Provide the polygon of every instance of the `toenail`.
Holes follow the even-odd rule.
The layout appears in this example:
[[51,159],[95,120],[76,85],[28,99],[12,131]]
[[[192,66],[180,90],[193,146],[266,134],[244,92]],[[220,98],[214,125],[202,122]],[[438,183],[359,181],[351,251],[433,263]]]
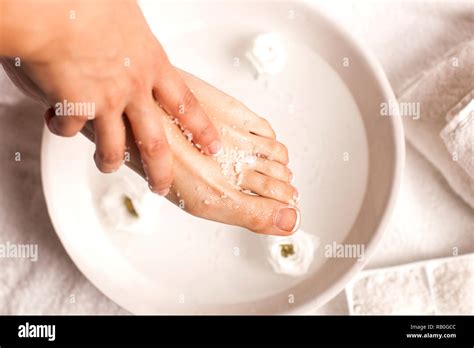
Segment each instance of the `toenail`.
[[155,193],[161,196],[166,196],[170,192],[170,188],[166,188],[161,190],[155,190],[153,186],[149,185],[150,190]]
[[289,207],[285,207],[280,209],[274,220],[274,225],[278,228],[285,231],[290,232],[294,232],[298,229],[300,220],[300,214],[298,210],[294,208]]
[[299,193],[296,188],[295,191],[295,192],[293,196],[293,200],[295,204],[299,202],[300,198],[300,194]]
[[207,148],[210,154],[215,156],[219,155],[222,151],[223,149],[222,144],[219,140],[215,140],[209,144]]
[[157,192],[159,194],[157,195],[164,196],[168,195],[168,194],[170,191],[170,189],[168,188],[161,190]]

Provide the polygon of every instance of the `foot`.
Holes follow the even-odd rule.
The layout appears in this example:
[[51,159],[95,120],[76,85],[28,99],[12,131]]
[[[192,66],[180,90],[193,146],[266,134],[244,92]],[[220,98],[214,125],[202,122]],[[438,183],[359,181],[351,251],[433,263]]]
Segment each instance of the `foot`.
[[[269,123],[264,119],[256,115],[238,101],[186,72],[181,71],[182,76],[221,135],[224,150],[214,157],[206,156],[193,144],[191,134],[177,124],[170,116],[163,112],[162,116],[167,138],[173,153],[174,182],[166,198],[182,209],[195,216],[228,224],[240,226],[258,233],[278,235],[289,235],[296,231],[299,225],[300,213],[295,206],[298,201],[298,192],[291,184],[292,174],[288,167],[288,153],[286,147],[275,139],[275,134]],[[138,153],[140,139],[135,139],[135,144],[130,145],[130,161],[126,164],[146,179]],[[131,140],[131,132],[126,137]]]

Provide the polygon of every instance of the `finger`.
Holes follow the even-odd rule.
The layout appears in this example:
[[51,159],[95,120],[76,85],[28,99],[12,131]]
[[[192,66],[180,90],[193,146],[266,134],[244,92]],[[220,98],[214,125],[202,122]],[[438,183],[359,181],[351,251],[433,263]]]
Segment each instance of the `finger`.
[[84,126],[88,119],[88,117],[84,116],[59,116],[55,114],[54,108],[50,108],[45,112],[44,116],[46,124],[51,132],[59,136],[67,137],[71,137],[77,134]]
[[251,170],[248,170],[242,176],[242,181],[240,185],[243,189],[249,190],[261,196],[277,200],[284,203],[295,205],[299,198],[298,192],[295,188],[288,184],[273,178]]
[[159,75],[159,79],[154,88],[154,96],[161,105],[171,116],[176,118],[181,126],[193,134],[193,143],[197,144],[207,155],[218,155],[222,150],[222,143],[217,131],[212,123],[201,107],[199,102],[173,66],[166,64],[160,68]]
[[112,115],[108,116],[100,116],[93,120],[94,128],[94,137],[96,146],[96,150],[94,154],[94,160],[99,170],[104,173],[108,173],[115,172],[123,164],[125,148],[125,128],[123,120],[121,116],[117,117],[117,115]]
[[154,192],[165,197],[168,193],[173,180],[172,155],[162,124],[162,118],[163,112],[152,99],[149,102],[138,105],[134,104],[127,106],[126,113],[131,124],[136,143],[142,160],[143,168],[145,172],[150,189]]

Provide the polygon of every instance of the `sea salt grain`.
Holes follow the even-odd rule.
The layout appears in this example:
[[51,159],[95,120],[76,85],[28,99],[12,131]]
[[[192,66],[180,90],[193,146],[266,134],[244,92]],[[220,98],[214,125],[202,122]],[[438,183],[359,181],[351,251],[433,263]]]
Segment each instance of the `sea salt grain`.
[[239,173],[237,177],[236,183],[234,183],[238,186],[240,186],[242,184],[243,178],[242,173]]
[[184,130],[183,133],[189,142],[192,142],[193,140],[193,134],[188,130]]
[[238,186],[242,183],[243,176],[242,175],[243,165],[254,166],[256,162],[256,157],[253,155],[241,150],[237,147],[231,149],[224,149],[220,155],[216,157],[221,169],[222,173],[227,179],[230,184]]
[[234,170],[236,174],[237,172],[237,174],[241,173],[242,169],[242,163],[240,162],[235,162],[234,165]]

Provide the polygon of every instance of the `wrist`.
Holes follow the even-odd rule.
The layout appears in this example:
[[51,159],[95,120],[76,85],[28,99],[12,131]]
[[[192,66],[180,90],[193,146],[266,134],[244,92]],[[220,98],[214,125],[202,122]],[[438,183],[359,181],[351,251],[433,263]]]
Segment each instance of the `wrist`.
[[18,57],[26,61],[41,60],[41,57],[48,53],[67,28],[67,24],[69,12],[66,7],[73,1],[35,0],[0,0],[0,56],[14,57]]

